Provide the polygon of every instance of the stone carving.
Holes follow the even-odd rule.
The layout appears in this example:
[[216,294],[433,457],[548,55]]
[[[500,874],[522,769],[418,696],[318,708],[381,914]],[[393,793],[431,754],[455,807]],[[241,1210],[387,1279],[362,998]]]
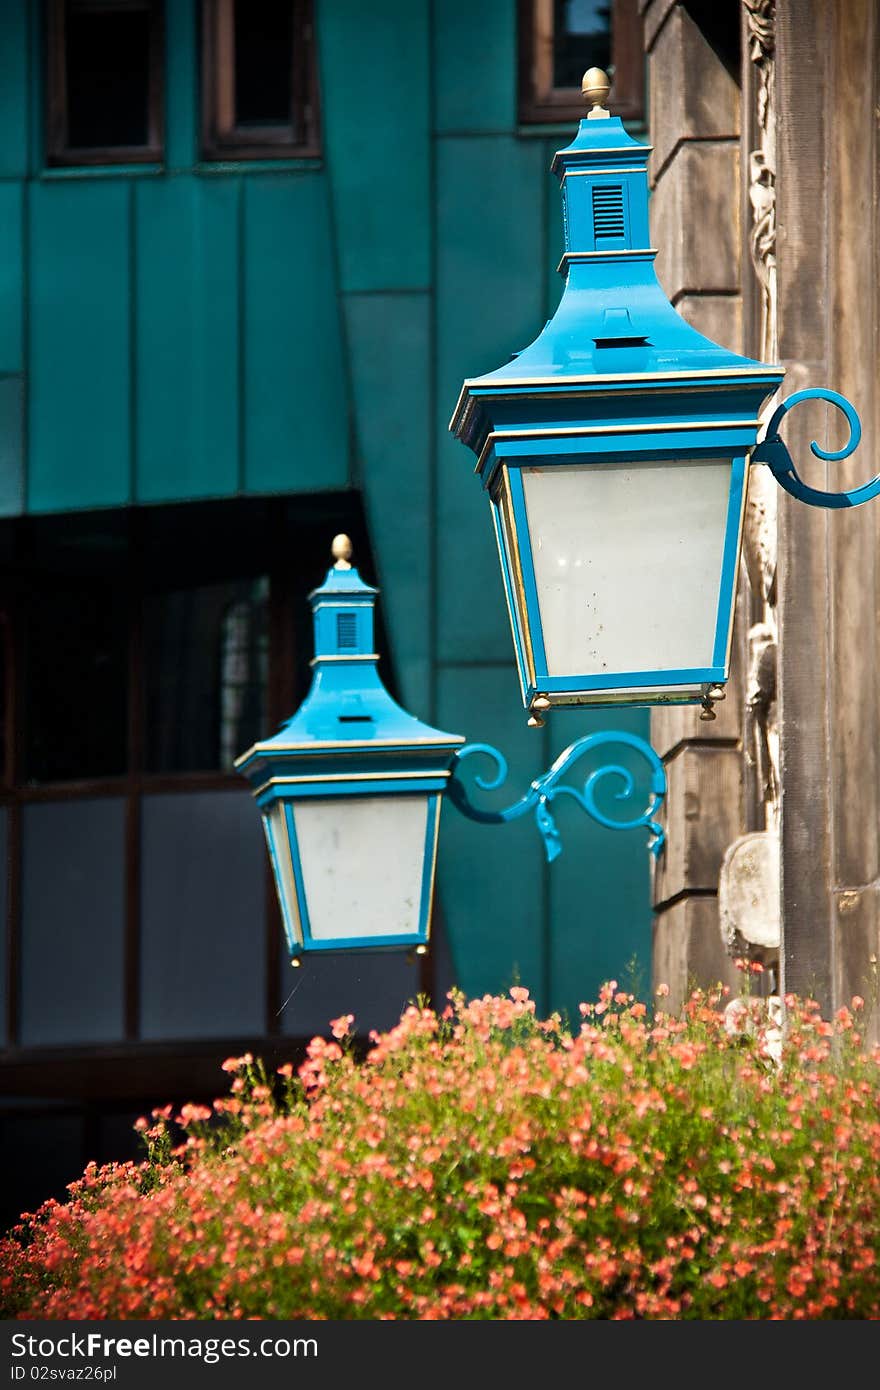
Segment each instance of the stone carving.
[[[778,489],[768,469],[758,465],[751,471],[744,543],[745,568],[759,612],[749,634],[749,665],[746,700],[748,726],[746,755],[756,768],[766,830],[779,831],[779,779],[775,665],[778,635],[776,601],[777,527]],[[758,356],[771,363],[777,361],[775,39],[775,0],[743,0],[747,25],[749,58],[754,66],[755,129],[760,146],[749,153],[750,254],[761,295]]]

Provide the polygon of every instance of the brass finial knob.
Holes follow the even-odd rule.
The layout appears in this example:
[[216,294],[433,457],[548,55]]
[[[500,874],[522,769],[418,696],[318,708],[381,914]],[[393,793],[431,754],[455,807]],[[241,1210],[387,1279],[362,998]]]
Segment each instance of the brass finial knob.
[[590,103],[592,108],[587,114],[587,119],[609,117],[610,113],[604,105],[610,91],[610,81],[606,72],[601,69],[594,67],[586,71],[582,80],[582,93],[586,100]]
[[333,538],[331,545],[331,555],[335,562],[335,568],[339,570],[347,570],[351,568],[350,560],[353,552],[351,540],[346,534],[340,533]]

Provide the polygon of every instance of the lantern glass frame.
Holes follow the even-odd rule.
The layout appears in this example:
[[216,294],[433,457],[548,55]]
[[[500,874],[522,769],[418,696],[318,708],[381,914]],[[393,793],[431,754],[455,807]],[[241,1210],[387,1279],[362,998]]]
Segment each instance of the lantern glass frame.
[[[555,705],[621,704],[626,705],[699,703],[707,687],[722,684],[728,679],[737,576],[742,542],[748,479],[748,457],[743,451],[706,447],[698,450],[614,453],[601,456],[535,456],[500,460],[490,488],[490,500],[524,703],[528,706],[536,695],[544,695]],[[544,624],[524,473],[558,471],[572,466],[582,472],[607,465],[635,470],[652,465],[662,477],[665,467],[678,464],[723,465],[730,471],[725,515],[717,521],[722,534],[710,660],[684,665],[628,670],[551,672],[545,641]],[[645,606],[665,601],[662,594],[645,594]],[[658,568],[657,583],[661,587],[665,576]],[[663,534],[663,522],[658,522],[658,534]]]
[[[301,789],[297,796],[277,797],[262,809],[264,830],[289,949],[294,956],[304,951],[400,948],[427,944],[430,934],[442,792],[395,784],[391,777],[377,782],[367,791],[315,784],[314,790]],[[365,931],[363,921],[341,909],[336,927],[328,926],[326,901],[320,906],[315,895],[317,864],[310,861],[308,850],[315,851],[314,838],[307,829],[304,817],[297,824],[297,812],[310,806],[333,809],[336,824],[344,826],[346,804],[371,802],[379,822],[386,807],[400,810],[404,800],[418,802],[424,813],[424,828],[420,832],[422,851],[418,870],[413,864],[410,881],[418,880],[415,929],[396,931]],[[369,887],[359,859],[351,858],[351,886],[346,895],[350,904]],[[388,862],[393,863],[401,848],[390,833],[387,838]],[[387,892],[387,882],[379,874],[375,883]]]

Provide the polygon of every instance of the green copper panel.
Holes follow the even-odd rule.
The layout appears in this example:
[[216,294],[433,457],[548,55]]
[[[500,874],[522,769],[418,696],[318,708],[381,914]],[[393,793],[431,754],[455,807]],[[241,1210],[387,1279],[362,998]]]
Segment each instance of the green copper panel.
[[[546,866],[542,840],[529,817],[503,826],[479,825],[464,817],[447,800],[442,813],[437,875],[439,895],[457,983],[471,996],[503,990],[518,982],[529,988],[541,1011],[548,1007],[544,902]],[[438,674],[437,719],[441,726],[465,735],[469,742],[488,742],[503,750],[509,766],[508,782],[496,793],[474,792],[472,799],[488,807],[502,808],[519,798],[534,777],[549,765],[542,731],[528,729],[519,704],[517,675],[512,663],[508,666],[442,667]],[[496,770],[487,760],[484,768],[474,756],[471,767],[477,773]]]
[[508,660],[511,638],[487,500],[474,498],[473,457],[447,431],[464,377],[476,376],[532,340],[545,322],[544,145],[502,138],[449,138],[438,140],[437,265],[437,406],[439,569],[438,643],[440,659]]
[[329,228],[326,180],[320,173],[248,176],[244,181],[244,323],[243,346],[245,433],[245,486],[251,492],[331,489],[349,482],[349,434],[347,388]]
[[130,208],[131,188],[124,182],[74,180],[34,184],[31,191],[29,388],[29,509],[39,512],[122,504],[130,500]]
[[28,26],[28,0],[3,0],[0,10],[0,178],[26,175],[28,164],[29,61],[30,53]]
[[235,494],[238,487],[239,454],[238,407],[238,214],[240,188],[238,179],[210,180],[184,175],[169,180],[141,181],[135,185],[136,307],[135,367],[136,371],[136,495],[140,502]]
[[355,413],[355,444],[358,475],[364,492],[368,525],[377,557],[384,619],[389,632],[402,699],[410,711],[424,718],[429,712],[431,633],[426,618],[432,603],[432,523],[430,465],[430,363],[431,306],[428,294],[347,295],[344,301]]
[[481,0],[476,6],[472,0],[443,0],[433,7],[434,27],[435,125],[437,131],[508,132],[516,125],[516,20],[514,0]]
[[428,0],[373,0],[366,10],[361,0],[335,0],[318,6],[318,47],[321,73],[323,139],[332,185],[342,289],[426,288],[430,283],[430,100]]
[[23,253],[22,228],[23,186],[17,182],[0,182],[0,372],[19,372],[23,366]]
[[24,458],[23,454],[24,436],[24,380],[22,375],[0,376],[0,516],[13,516],[22,514],[24,503]]
[[[565,850],[549,869],[550,939],[548,967],[553,1007],[567,1011],[574,1024],[579,1022],[577,1003],[595,1000],[600,984],[615,977],[623,988],[633,986],[630,964],[635,956],[641,986],[650,987],[651,935],[648,834],[644,828],[623,832],[607,830],[584,814],[570,798],[558,797],[552,805]],[[550,714],[545,732],[552,738],[548,766],[565,746],[593,731],[623,729],[649,740],[651,718],[645,709],[592,711],[562,710]],[[620,778],[610,778],[597,790],[600,808],[612,818],[634,814],[647,803],[647,796],[638,801],[648,784],[644,762],[631,750],[606,748],[592,765],[586,757],[566,775],[566,781],[580,786],[597,763],[617,762],[630,768],[637,782],[633,802],[614,800],[622,785]]]
[[558,179],[551,169],[554,154],[564,140],[543,143],[543,182],[547,201],[545,210],[547,255],[546,260],[547,276],[545,316],[548,320],[556,313],[565,282],[558,269],[564,250],[563,218]]
[[169,169],[190,168],[198,158],[199,88],[194,76],[200,70],[200,51],[198,43],[197,0],[172,0],[164,9],[166,63],[165,104],[165,162]]

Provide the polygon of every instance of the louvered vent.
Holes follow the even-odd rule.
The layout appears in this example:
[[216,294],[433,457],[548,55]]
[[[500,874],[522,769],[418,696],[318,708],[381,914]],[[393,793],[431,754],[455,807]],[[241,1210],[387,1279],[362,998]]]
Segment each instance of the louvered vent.
[[356,615],[351,612],[337,613],[337,646],[339,650],[351,649],[357,646],[357,632]]
[[612,240],[618,242],[624,239],[625,225],[622,185],[595,185],[592,190],[594,236],[597,249],[605,242]]

